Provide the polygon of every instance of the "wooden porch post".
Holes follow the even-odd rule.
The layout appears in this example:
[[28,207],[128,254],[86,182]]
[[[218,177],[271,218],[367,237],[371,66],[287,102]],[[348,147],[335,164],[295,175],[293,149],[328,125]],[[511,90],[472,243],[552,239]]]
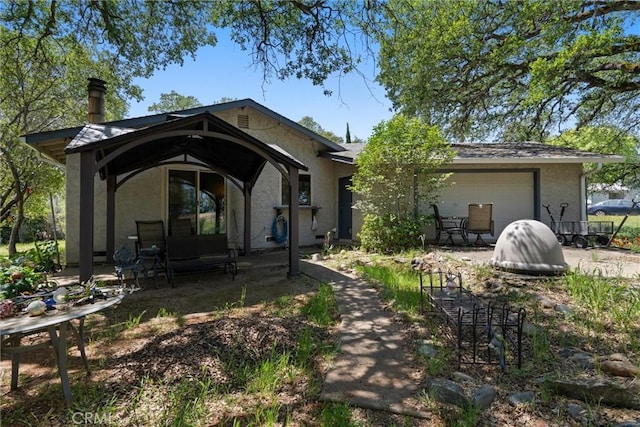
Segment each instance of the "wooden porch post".
[[109,264],[112,262],[115,249],[115,204],[116,182],[116,175],[109,175],[107,178],[107,193],[106,216],[106,263]]
[[251,184],[248,182],[244,182],[244,233],[243,238],[244,256],[251,256],[251,215],[252,217],[251,208]]
[[289,212],[289,248],[288,252],[289,260],[289,266],[288,277],[298,276],[300,274],[299,261],[299,173],[298,169],[292,166],[289,166],[289,181],[290,189]]
[[93,239],[94,207],[94,171],[95,155],[94,151],[82,151],[80,161],[80,190],[79,213],[79,251],[78,255],[79,269],[79,279],[81,282],[86,281],[93,275]]

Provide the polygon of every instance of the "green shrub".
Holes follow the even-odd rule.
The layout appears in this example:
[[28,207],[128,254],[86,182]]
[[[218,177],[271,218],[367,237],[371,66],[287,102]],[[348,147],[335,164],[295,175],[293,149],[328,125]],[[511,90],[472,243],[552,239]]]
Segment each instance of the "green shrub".
[[30,261],[34,266],[34,270],[42,272],[53,272],[57,271],[58,267],[56,260],[57,254],[55,241],[51,240],[40,242],[34,242],[34,247],[24,252],[24,257]]
[[393,214],[388,214],[384,216],[379,216],[369,215],[365,216],[363,225],[359,235],[362,249],[371,252],[378,252],[387,254],[396,253],[415,248],[420,247],[420,237],[426,221],[426,217],[414,218],[400,218]]
[[13,298],[23,293],[31,293],[35,292],[43,281],[42,275],[29,266],[23,265],[18,265],[11,263],[8,259],[4,258],[0,262],[0,299]]

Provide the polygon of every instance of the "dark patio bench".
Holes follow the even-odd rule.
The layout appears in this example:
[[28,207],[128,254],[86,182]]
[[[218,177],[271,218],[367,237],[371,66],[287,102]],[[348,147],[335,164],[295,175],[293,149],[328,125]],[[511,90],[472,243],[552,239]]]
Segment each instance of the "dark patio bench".
[[190,273],[204,271],[212,271],[218,269],[222,270],[226,273],[232,274],[233,281],[237,272],[237,251],[228,247],[227,239],[226,235],[189,235],[187,236],[167,236],[167,256],[170,267],[171,274]]

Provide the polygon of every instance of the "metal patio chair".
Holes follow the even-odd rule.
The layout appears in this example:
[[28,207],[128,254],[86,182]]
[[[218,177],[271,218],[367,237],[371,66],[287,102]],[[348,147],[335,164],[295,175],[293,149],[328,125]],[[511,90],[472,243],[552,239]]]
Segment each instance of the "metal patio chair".
[[466,232],[470,234],[476,234],[477,236],[474,244],[477,245],[481,244],[487,247],[487,243],[481,238],[482,234],[489,234],[494,235],[494,222],[492,218],[492,208],[493,204],[491,203],[479,204],[473,203],[468,205],[468,218],[466,224]]
[[138,278],[138,260],[134,253],[124,245],[115,251],[113,257],[115,265],[115,270],[118,280],[120,286],[124,286],[124,278],[126,270],[131,270],[135,283],[135,289],[140,289]]
[[444,243],[451,242],[452,246],[454,244],[453,237],[455,235],[460,235],[466,245],[468,242],[466,232],[464,225],[464,218],[451,218],[441,217],[438,208],[436,204],[432,204],[434,215],[436,230],[436,236],[435,243],[439,244],[442,233],[447,233],[447,238]]
[[148,269],[146,266],[146,261],[151,259],[152,263],[151,267],[153,270],[155,280],[157,277],[158,269],[164,270],[168,283],[174,284],[167,251],[166,237],[163,220],[155,220],[153,221],[136,221],[137,232],[140,264],[143,270],[143,275],[147,278]]

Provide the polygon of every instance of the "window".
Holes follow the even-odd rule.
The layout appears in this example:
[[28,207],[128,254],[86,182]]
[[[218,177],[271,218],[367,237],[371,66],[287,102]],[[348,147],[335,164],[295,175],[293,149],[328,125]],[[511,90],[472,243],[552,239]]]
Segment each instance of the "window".
[[199,234],[226,234],[225,205],[225,192],[224,177],[212,172],[179,170],[169,170],[168,221],[170,227],[171,219],[182,219],[187,218],[191,220],[192,228]]
[[[304,175],[300,174],[299,177],[299,190],[298,201],[299,205],[304,206],[311,206],[311,175]],[[282,178],[282,188],[281,192],[282,196],[282,204],[288,204],[290,199],[289,198],[289,184],[286,179]]]

